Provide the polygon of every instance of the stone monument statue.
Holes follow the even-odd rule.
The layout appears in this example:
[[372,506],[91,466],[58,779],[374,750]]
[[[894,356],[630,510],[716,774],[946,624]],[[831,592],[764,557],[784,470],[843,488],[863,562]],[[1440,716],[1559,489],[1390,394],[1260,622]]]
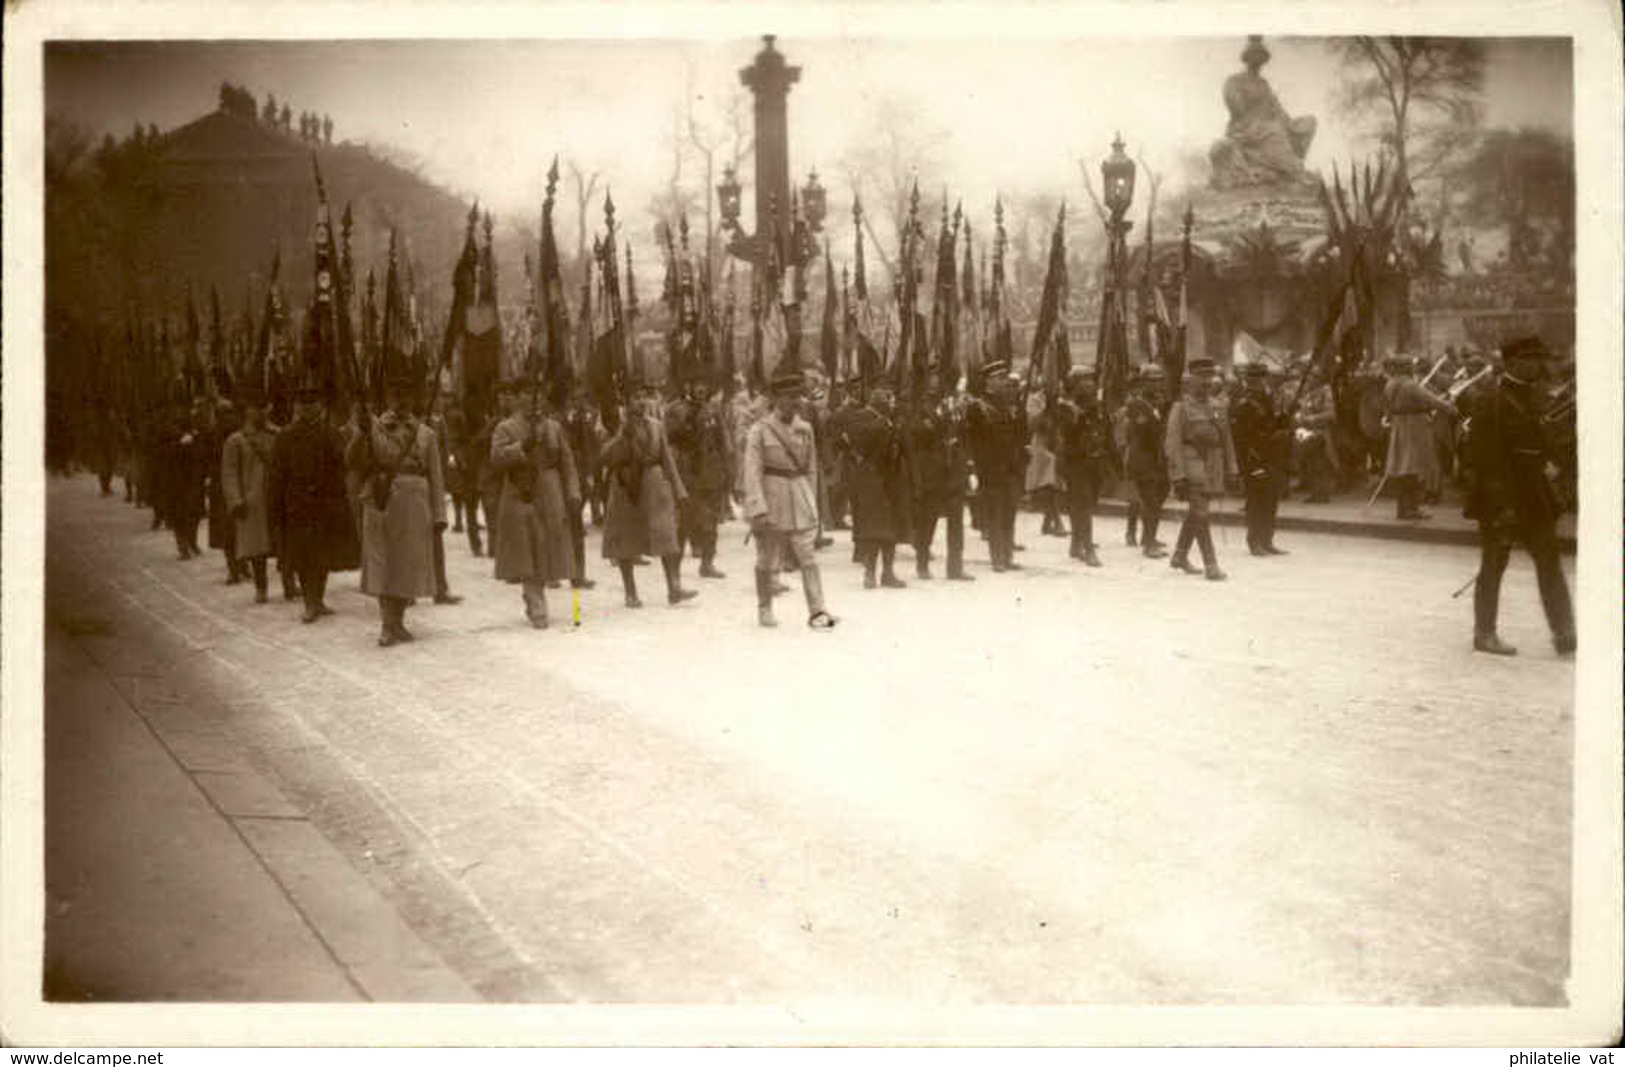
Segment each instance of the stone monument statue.
[[1214,143],[1210,151],[1213,187],[1219,190],[1312,183],[1315,179],[1305,171],[1303,160],[1316,131],[1316,119],[1311,116],[1290,117],[1260,70],[1271,57],[1260,36],[1252,35],[1241,57],[1246,69],[1230,76],[1224,83],[1223,98],[1230,115],[1225,137]]

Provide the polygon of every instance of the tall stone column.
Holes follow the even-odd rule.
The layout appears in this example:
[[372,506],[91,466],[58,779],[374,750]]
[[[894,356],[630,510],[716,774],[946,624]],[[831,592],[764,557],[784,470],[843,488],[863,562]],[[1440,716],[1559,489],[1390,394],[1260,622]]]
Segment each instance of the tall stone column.
[[776,232],[773,212],[777,214],[779,262],[784,265],[790,261],[790,177],[788,149],[787,99],[790,88],[799,80],[801,68],[790,65],[774,47],[774,35],[763,37],[764,46],[751,65],[740,70],[740,82],[751,91],[754,101],[754,139],[756,236],[765,243]]

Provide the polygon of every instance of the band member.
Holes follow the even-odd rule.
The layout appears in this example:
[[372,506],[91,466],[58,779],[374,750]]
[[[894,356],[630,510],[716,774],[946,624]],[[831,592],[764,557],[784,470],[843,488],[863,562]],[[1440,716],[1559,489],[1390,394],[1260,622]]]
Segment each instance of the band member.
[[882,382],[871,387],[868,404],[845,421],[853,513],[853,536],[864,571],[864,588],[876,588],[876,559],[882,566],[878,584],[887,588],[902,588],[907,585],[894,574],[895,545],[909,539],[911,490],[901,432],[895,420],[894,392],[889,384]]
[[521,584],[526,616],[534,628],[545,629],[549,624],[546,584],[566,578],[572,574],[572,548],[568,515],[581,513],[581,491],[573,454],[560,425],[527,396],[525,382],[505,382],[501,397],[509,415],[494,428],[488,463],[504,477],[496,524],[501,530],[495,560],[495,576],[502,581]]
[[[1190,360],[1185,374],[1185,395],[1172,406],[1167,422],[1165,448],[1170,480],[1177,496],[1188,503],[1186,516],[1178,535],[1170,563],[1173,568],[1194,574],[1203,574],[1212,582],[1226,579],[1218,564],[1209,521],[1210,498],[1223,495],[1227,479],[1236,477],[1236,459],[1227,423],[1212,401],[1212,391],[1218,375],[1212,359],[1198,358]],[[1198,569],[1189,562],[1188,554],[1193,542],[1199,547],[1205,567]]]
[[1069,555],[1093,568],[1101,566],[1093,536],[1093,512],[1096,506],[1108,456],[1109,428],[1096,393],[1096,375],[1092,368],[1080,366],[1072,369],[1067,376],[1067,395],[1058,405],[1059,455],[1062,475],[1067,487],[1067,501],[1072,533]]
[[268,579],[267,560],[273,550],[266,500],[266,481],[275,436],[267,426],[263,404],[257,397],[245,399],[243,426],[226,439],[223,447],[219,475],[224,500],[234,525],[234,541],[238,557],[246,562],[252,571],[255,589],[255,603],[267,602]]
[[963,566],[964,516],[969,465],[961,435],[961,420],[950,400],[942,399],[934,389],[918,413],[909,418],[904,439],[913,476],[913,539],[917,577],[930,580],[931,547],[939,518],[946,522],[946,576],[951,580],[972,581]]
[[1394,485],[1398,498],[1396,515],[1399,519],[1417,521],[1430,517],[1419,508],[1425,487],[1437,478],[1437,458],[1432,417],[1434,411],[1447,418],[1455,413],[1450,402],[1428,391],[1416,378],[1414,362],[1406,356],[1396,356],[1388,361],[1390,377],[1384,388],[1384,401],[1391,429],[1384,474]]
[[444,524],[444,497],[441,466],[435,434],[413,416],[410,403],[413,384],[410,379],[396,378],[387,385],[385,410],[359,437],[356,445],[366,451],[355,463],[364,471],[362,592],[379,599],[382,625],[378,642],[383,648],[415,639],[404,625],[405,611],[416,598],[434,596],[433,550],[435,526]]
[[1262,363],[1250,362],[1242,370],[1243,391],[1230,411],[1232,434],[1243,485],[1248,549],[1253,556],[1284,555],[1286,551],[1273,545],[1280,494],[1278,456],[1286,430],[1284,418],[1277,414],[1267,388],[1267,371]]
[[298,392],[293,421],[277,434],[272,448],[267,483],[267,509],[272,539],[278,547],[279,559],[298,579],[304,601],[303,624],[333,613],[324,600],[329,572],[355,569],[360,563],[360,551],[345,486],[346,471],[343,436],[328,423],[321,392],[313,388]]
[[678,537],[680,550],[689,549],[701,560],[700,577],[718,579],[726,577],[715,565],[719,524],[728,505],[728,495],[733,482],[730,437],[720,409],[708,396],[709,388],[703,380],[690,381],[684,395],[666,408],[666,426],[678,473],[688,494],[679,512]]
[[992,569],[996,572],[1022,569],[1014,560],[1016,510],[1025,470],[1025,420],[1017,401],[1018,382],[1009,376],[1009,363],[995,361],[982,368],[985,397],[972,396],[966,411],[966,438],[975,469],[985,537],[988,543]]
[[1550,456],[1538,383],[1545,374],[1550,353],[1538,337],[1520,337],[1502,347],[1504,367],[1497,390],[1483,398],[1472,414],[1468,438],[1473,474],[1466,510],[1480,523],[1481,563],[1474,594],[1475,651],[1512,656],[1517,650],[1499,639],[1497,626],[1500,586],[1514,540],[1521,540],[1534,562],[1541,600],[1558,654],[1567,656],[1576,650],[1576,633],[1572,605],[1560,563],[1555,528],[1558,511],[1549,477]]
[[769,414],[752,425],[746,436],[743,466],[744,509],[757,550],[755,572],[759,624],[765,627],[777,626],[772,604],[777,576],[786,557],[791,558],[801,571],[810,627],[823,631],[834,627],[837,620],[826,608],[814,544],[819,521],[816,494],[818,455],[811,425],[796,413],[805,381],[799,371],[777,373],[772,381],[773,407]]
[[642,400],[626,404],[617,429],[602,449],[602,461],[608,489],[602,550],[603,558],[615,561],[622,577],[626,607],[641,608],[634,573],[636,561],[647,554],[660,556],[667,582],[668,604],[677,605],[696,596],[696,591],[683,589],[680,582],[680,556],[677,532],[677,511],[687,496],[660,420],[649,413]]

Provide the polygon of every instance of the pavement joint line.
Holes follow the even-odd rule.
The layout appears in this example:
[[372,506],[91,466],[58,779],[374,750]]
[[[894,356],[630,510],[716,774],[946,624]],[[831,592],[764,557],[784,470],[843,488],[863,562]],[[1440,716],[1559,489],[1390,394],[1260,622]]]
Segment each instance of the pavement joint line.
[[[442,860],[427,843],[429,839],[424,829],[411,814],[402,809],[357,760],[337,748],[332,748],[333,753],[362,787],[393,818],[408,827],[426,843],[425,850],[430,863],[465,900],[499,937],[505,945],[523,964],[554,984],[573,1002],[582,1000],[564,982],[539,965],[523,944],[474,894],[451,877]],[[321,668],[343,676],[347,675],[298,650],[275,645],[225,617],[205,610],[217,622],[260,644],[276,648],[281,651],[292,651]],[[94,579],[108,585],[138,611],[148,616],[173,633],[183,641],[187,640],[186,635],[112,580],[98,577]],[[246,677],[246,670],[210,650],[209,657],[235,676]],[[156,585],[163,588],[178,599],[186,601],[185,597],[171,589],[148,568],[142,568],[142,572]],[[319,737],[324,735],[313,729],[299,712],[292,711],[293,716],[305,732]],[[263,867],[266,862],[243,837],[240,830],[233,823],[233,830],[256,857]],[[288,897],[288,891],[281,881],[267,868],[283,895]],[[229,823],[233,817],[226,815],[209,797],[209,803]],[[289,902],[309,926],[310,921],[289,896]],[[195,778],[183,769],[195,787],[202,791]],[[143,724],[156,735],[149,721],[142,715]],[[332,947],[322,938],[323,947],[332,955]],[[356,982],[347,969],[346,974],[353,986]],[[364,686],[371,695],[378,695],[372,688]],[[173,760],[174,755],[165,744],[165,750]],[[283,705],[283,713],[288,715],[291,709]],[[120,691],[128,703],[130,697]],[[321,934],[313,929],[320,940]]]
[[[226,813],[197,779],[194,773],[181,762],[177,755],[134,701],[133,696],[109,680],[128,710],[138,718],[148,733],[202,798],[230,828],[232,833],[276,886],[279,892],[348,983],[363,1000],[372,1001],[371,996],[302,906],[298,902],[278,873],[243,833],[234,817]],[[100,659],[81,645],[81,650],[86,653],[105,677],[109,677]],[[74,642],[78,638],[67,637]]]
[[[501,777],[526,794],[536,798],[553,813],[698,904],[711,919],[724,929],[740,929],[740,924],[728,918],[727,911],[666,866],[641,855],[619,837],[581,813],[534,789],[523,777],[497,763]],[[377,700],[385,693],[350,671],[332,665],[299,648],[275,644],[181,593],[153,574],[151,567],[143,570],[164,591],[206,617],[257,642],[294,655],[362,689]],[[421,714],[421,700],[396,698],[391,706],[482,765],[495,762],[483,748],[472,744],[440,723]],[[412,815],[399,808],[387,791],[352,757],[340,753],[341,757],[363,784],[377,791],[420,836],[437,869],[452,875],[425,828]],[[760,929],[752,931],[746,928],[747,934],[791,972],[805,973],[805,967],[785,957],[782,948],[772,947],[773,937]],[[538,971],[559,986],[573,1000],[580,1000],[566,983],[538,967]],[[499,920],[479,903],[480,912],[494,924]],[[515,953],[532,966],[537,964],[527,953]],[[472,902],[478,895],[463,887]]]

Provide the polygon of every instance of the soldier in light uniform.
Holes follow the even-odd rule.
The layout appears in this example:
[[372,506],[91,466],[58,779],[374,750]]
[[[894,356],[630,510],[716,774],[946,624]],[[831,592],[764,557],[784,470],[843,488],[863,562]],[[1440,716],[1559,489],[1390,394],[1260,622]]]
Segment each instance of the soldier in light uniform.
[[571,576],[573,567],[569,514],[580,514],[581,491],[573,453],[558,422],[535,405],[532,409],[525,382],[509,381],[502,386],[502,401],[509,415],[494,427],[488,464],[504,478],[495,524],[500,529],[495,556],[495,575],[498,580],[521,584],[526,615],[533,628],[544,629],[550,624],[545,590],[549,583]]
[[837,623],[826,607],[814,546],[819,520],[816,493],[819,460],[811,425],[796,413],[804,381],[799,371],[777,374],[772,381],[773,410],[753,424],[747,432],[742,469],[745,513],[757,551],[755,572],[759,624],[767,628],[776,625],[772,604],[777,574],[786,558],[792,559],[801,571],[810,627],[826,631]]
[[382,625],[378,642],[383,648],[415,639],[404,625],[405,611],[416,598],[435,595],[433,556],[435,525],[444,523],[444,490],[436,434],[412,415],[410,401],[413,385],[410,379],[395,378],[388,385],[385,411],[359,436],[352,448],[362,453],[351,462],[363,472],[362,592],[379,599]]
[[266,603],[268,596],[267,559],[273,552],[266,493],[266,483],[275,436],[266,424],[263,404],[255,397],[244,400],[244,424],[224,442],[218,473],[225,505],[234,525],[233,541],[237,557],[247,563],[252,570],[256,603]]
[[[1234,450],[1226,418],[1213,402],[1212,393],[1217,373],[1212,359],[1199,358],[1190,360],[1185,377],[1185,395],[1171,407],[1167,422],[1165,448],[1170,480],[1178,497],[1189,504],[1169,563],[1176,570],[1205,575],[1210,582],[1226,579],[1218,564],[1209,521],[1210,498],[1223,495],[1227,480],[1236,478],[1237,470]],[[1200,550],[1205,567],[1196,569],[1187,558],[1193,542]]]

